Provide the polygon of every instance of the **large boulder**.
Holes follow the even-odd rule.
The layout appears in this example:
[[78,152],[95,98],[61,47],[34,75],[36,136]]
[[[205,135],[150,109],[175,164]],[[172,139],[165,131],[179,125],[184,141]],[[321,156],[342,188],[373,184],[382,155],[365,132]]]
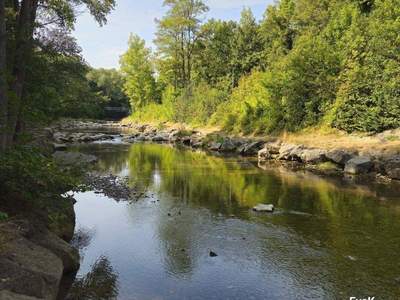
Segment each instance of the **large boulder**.
[[233,141],[229,139],[225,139],[222,143],[219,149],[220,152],[234,152],[236,150],[236,146],[233,142]]
[[21,236],[17,236],[1,244],[4,248],[0,253],[0,290],[41,299],[56,299],[61,278],[63,274],[63,265],[61,259],[59,258],[49,250],[36,244]]
[[264,143],[261,141],[256,141],[252,142],[246,143],[239,147],[237,152],[240,154],[244,156],[251,156],[256,155],[261,148],[262,148]]
[[300,156],[302,162],[312,164],[317,164],[326,161],[326,151],[321,149],[305,149],[301,151],[300,152],[299,156]]
[[280,141],[276,141],[276,142],[265,143],[264,148],[258,151],[258,155],[259,161],[263,161],[274,158],[279,156],[280,151],[282,143]]
[[373,168],[374,164],[371,159],[372,158],[359,156],[351,159],[345,164],[344,172],[346,173],[355,175],[368,173]]
[[393,179],[397,179],[400,180],[400,155],[399,155],[392,157],[385,161],[384,166],[385,171],[388,176]]
[[279,154],[277,158],[279,160],[299,161],[301,161],[301,154],[304,149],[304,146],[302,145],[286,144],[282,144],[279,150]]
[[331,150],[326,153],[326,157],[331,161],[343,167],[349,160],[353,158],[353,155],[350,153],[343,150],[337,149],[333,150]]

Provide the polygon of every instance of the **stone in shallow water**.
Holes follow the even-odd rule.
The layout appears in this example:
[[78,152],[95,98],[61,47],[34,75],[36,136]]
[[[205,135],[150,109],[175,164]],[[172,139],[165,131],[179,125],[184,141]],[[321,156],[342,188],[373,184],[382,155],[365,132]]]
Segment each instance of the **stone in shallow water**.
[[253,210],[257,212],[273,212],[274,210],[274,205],[272,204],[258,204],[257,206],[253,207]]
[[210,250],[209,256],[212,257],[217,257],[218,256],[215,252],[211,251]]
[[355,157],[350,160],[346,163],[344,171],[345,171],[345,173],[357,175],[358,174],[364,174],[369,172],[372,168],[373,167],[373,163],[369,157]]

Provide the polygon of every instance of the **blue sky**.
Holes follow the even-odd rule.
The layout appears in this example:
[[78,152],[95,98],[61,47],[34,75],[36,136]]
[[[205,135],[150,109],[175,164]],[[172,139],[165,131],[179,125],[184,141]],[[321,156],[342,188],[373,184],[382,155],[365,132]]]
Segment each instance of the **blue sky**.
[[[117,7],[108,18],[108,23],[100,28],[88,14],[83,14],[78,18],[74,34],[83,50],[83,56],[90,65],[97,68],[102,67],[107,68],[118,67],[119,56],[126,50],[128,38],[130,33],[135,33],[144,38],[149,46],[152,46],[152,42],[156,28],[154,20],[161,17],[165,11],[162,6],[163,0],[117,0]],[[273,2],[273,0],[205,0],[210,9],[206,17],[211,18],[238,20],[243,7],[250,7],[257,19],[261,18],[267,6]]]

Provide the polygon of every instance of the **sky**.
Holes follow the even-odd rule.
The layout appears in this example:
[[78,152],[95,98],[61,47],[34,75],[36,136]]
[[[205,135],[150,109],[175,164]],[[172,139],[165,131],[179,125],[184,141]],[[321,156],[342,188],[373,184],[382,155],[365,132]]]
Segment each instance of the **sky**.
[[[153,47],[153,40],[156,29],[155,18],[161,18],[165,11],[162,6],[163,0],[116,0],[117,6],[115,10],[109,15],[107,24],[102,27],[99,26],[87,12],[79,16],[73,34],[83,51],[83,55],[85,59],[92,67],[99,68],[118,68],[119,57],[127,50],[127,43],[130,33],[137,34],[146,40],[147,45]],[[205,17],[227,20],[239,20],[241,10],[245,7],[251,8],[256,18],[261,19],[267,6],[273,2],[273,0],[204,0],[210,9]]]

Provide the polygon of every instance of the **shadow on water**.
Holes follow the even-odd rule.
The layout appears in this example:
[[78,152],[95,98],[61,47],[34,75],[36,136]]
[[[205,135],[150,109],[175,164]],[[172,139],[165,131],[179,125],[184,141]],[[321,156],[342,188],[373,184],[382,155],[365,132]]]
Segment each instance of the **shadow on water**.
[[[90,281],[95,278],[105,279],[91,274],[99,274],[97,268],[103,266],[110,278],[98,292],[116,292],[117,272],[119,276],[119,296],[112,295],[119,299],[319,299],[347,298],[351,296],[374,296],[390,300],[399,295],[400,259],[398,252],[400,245],[400,186],[394,183],[389,185],[369,182],[353,182],[340,178],[323,178],[303,171],[295,172],[275,166],[261,171],[251,159],[223,158],[163,145],[138,144],[130,146],[115,146],[97,145],[81,150],[96,153],[100,159],[98,167],[100,172],[128,176],[130,184],[146,192],[144,197],[137,202],[113,202],[107,197],[89,192],[78,195],[77,212],[78,228],[90,228],[92,238],[80,238],[85,245],[83,265],[74,288],[75,292],[98,289]],[[278,210],[272,215],[254,214],[250,208],[259,203],[274,203]],[[215,259],[208,256],[211,249],[219,254]],[[110,259],[106,262],[98,263],[98,257]]]
[[113,269],[107,257],[102,256],[97,259],[93,265],[91,269],[85,276],[81,277],[77,277],[66,299],[69,300],[109,300],[116,299],[118,295],[118,276]]

